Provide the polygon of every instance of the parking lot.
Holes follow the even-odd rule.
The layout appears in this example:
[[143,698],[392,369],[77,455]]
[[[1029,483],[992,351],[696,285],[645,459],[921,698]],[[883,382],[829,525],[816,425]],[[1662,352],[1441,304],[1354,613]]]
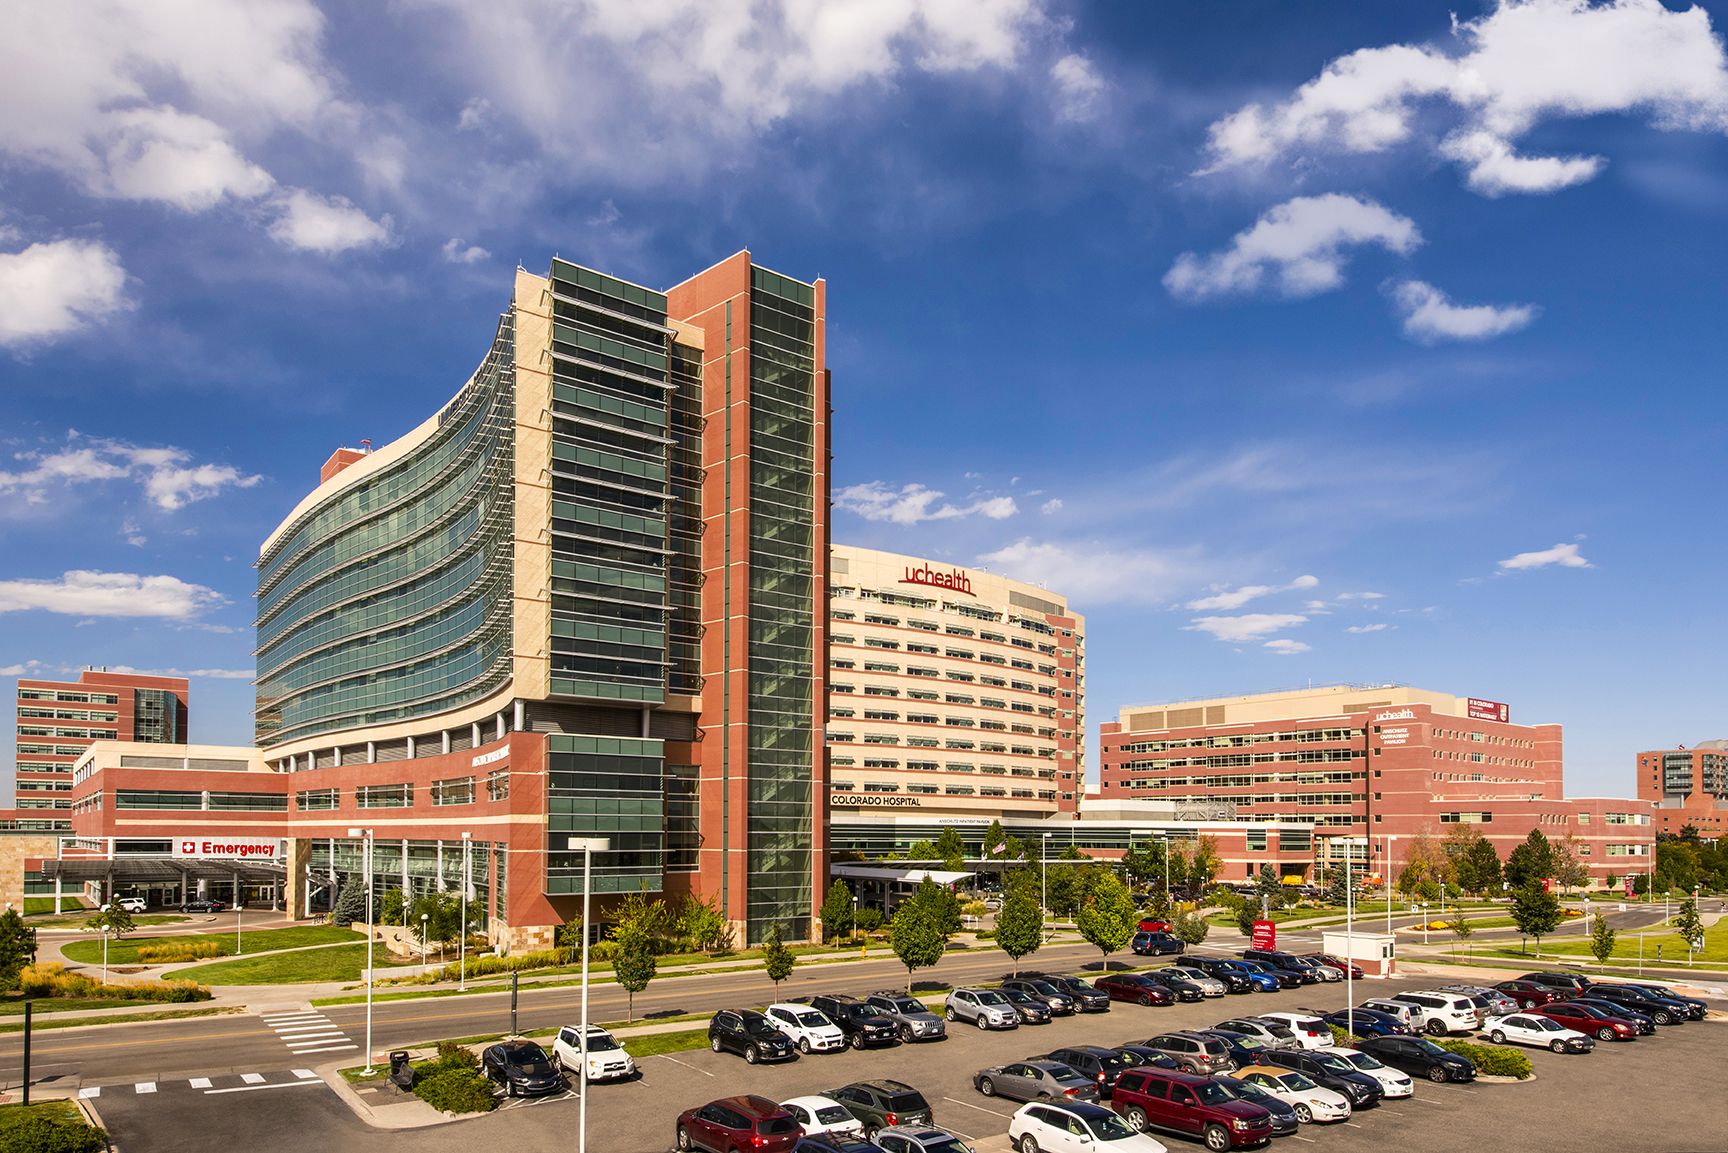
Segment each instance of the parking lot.
[[[1728,1150],[1728,1135],[1722,1124],[1728,1069],[1721,1052],[1728,1028],[1713,1021],[1673,1027],[1631,1043],[1602,1045],[1592,1054],[1564,1056],[1527,1048],[1537,1078],[1522,1084],[1435,1085],[1418,1079],[1415,1097],[1366,1109],[1341,1125],[1310,1125],[1276,1143],[1350,1150],[1419,1148],[1425,1151],[1576,1148],[1580,1143],[1623,1150]],[[1344,1007],[1344,986],[1328,985],[1159,1008],[1117,1004],[1109,1014],[1092,1014],[996,1034],[956,1025],[946,1041],[806,1057],[781,1065],[751,1067],[738,1057],[699,1050],[643,1059],[639,1082],[592,1087],[588,1146],[596,1153],[640,1153],[671,1148],[676,1114],[686,1108],[729,1095],[754,1093],[782,1100],[869,1078],[891,1077],[916,1087],[931,1101],[938,1124],[974,1141],[1005,1134],[1014,1104],[980,1096],[970,1085],[974,1070],[1072,1043],[1121,1044],[1174,1028],[1205,1027],[1234,1015],[1300,1008],[1327,1010]],[[417,1150],[468,1151],[476,1141],[526,1142],[538,1148],[574,1143],[575,1102],[550,1100],[413,1135]],[[1358,982],[1358,998],[1426,987],[1434,979]],[[1171,1149],[1201,1149],[1199,1142],[1158,1134]]]

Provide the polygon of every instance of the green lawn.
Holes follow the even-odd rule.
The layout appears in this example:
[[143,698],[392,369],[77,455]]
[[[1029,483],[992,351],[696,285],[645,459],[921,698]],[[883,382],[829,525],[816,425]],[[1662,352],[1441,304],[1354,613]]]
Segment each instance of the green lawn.
[[[244,932],[241,943],[247,953],[350,941],[362,944],[353,930],[332,926],[299,926],[290,928]],[[229,932],[192,934],[164,937],[127,937],[121,940],[109,939],[107,956],[109,965],[138,963],[137,949],[149,946],[168,946],[216,941],[234,947],[235,933]],[[103,940],[98,935],[62,946],[62,952],[68,959],[84,963],[101,963],[103,958]]]
[[41,1117],[58,1122],[83,1125],[85,1121],[75,1104],[69,1100],[49,1100],[25,1106],[17,1103],[0,1105],[0,1149],[10,1148],[8,1132],[25,1120],[34,1117]]
[[708,1047],[708,1033],[706,1029],[696,1030],[654,1034],[623,1039],[622,1043],[631,1056],[638,1059],[654,1055]]
[[[138,1004],[138,1002],[113,999],[87,999],[41,997],[33,999],[34,1004],[33,1015],[38,1016],[49,1013],[79,1012]],[[25,1000],[22,996],[12,994],[0,997],[0,1016],[22,1016]]]
[[[204,985],[251,985],[351,981],[363,979],[366,950],[364,941],[355,944],[254,957],[241,957],[179,970],[168,975],[169,979],[194,981]],[[395,964],[382,944],[374,945],[374,964],[377,969],[394,968]]]
[[[1643,958],[1647,964],[1656,961],[1657,947],[1661,947],[1664,961],[1685,961],[1688,957],[1687,942],[1673,931],[1647,931],[1643,940]],[[1693,961],[1720,962],[1728,960],[1728,917],[1705,930],[1705,947],[1691,954]],[[1595,958],[1590,950],[1588,938],[1569,937],[1565,939],[1545,938],[1540,949],[1543,954]],[[1636,962],[1640,955],[1640,935],[1634,931],[1620,931],[1610,959]],[[1515,948],[1490,950],[1478,948],[1473,951],[1479,956],[1524,958],[1532,955]]]

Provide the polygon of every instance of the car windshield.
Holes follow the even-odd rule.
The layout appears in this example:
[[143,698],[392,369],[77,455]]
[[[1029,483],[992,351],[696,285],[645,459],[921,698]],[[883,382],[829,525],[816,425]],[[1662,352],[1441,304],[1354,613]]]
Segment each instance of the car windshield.
[[1294,1037],[1294,1033],[1287,1027],[1281,1024],[1272,1024],[1268,1023],[1262,1027],[1273,1036],[1281,1039]]
[[993,1006],[1008,1003],[1002,993],[992,990],[978,991],[975,995],[980,1004]]
[[797,1022],[802,1026],[816,1028],[828,1026],[830,1023],[820,1012],[808,1011],[796,1015]]
[[1422,1054],[1430,1056],[1450,1056],[1449,1051],[1434,1043],[1425,1039],[1417,1038],[1412,1042]]
[[891,1002],[897,1011],[907,1014],[920,1014],[929,1012],[922,1002],[909,998],[904,999],[898,999]]
[[1248,1082],[1238,1081],[1226,1086],[1236,1097],[1255,1102],[1271,1099],[1271,1095],[1258,1085]]
[[525,1044],[508,1050],[510,1063],[524,1066],[547,1061],[547,1057],[543,1049],[535,1044]]
[[1053,986],[1046,982],[1040,981],[1029,981],[1025,983],[1036,991],[1046,995],[1059,995],[1059,991]]
[[1038,1002],[1031,995],[1016,989],[1010,990],[1002,990],[1002,995],[1008,999],[1018,1004],[1037,1004]]
[[1070,991],[1080,993],[1095,993],[1100,992],[1095,987],[1083,981],[1076,979],[1070,979],[1066,986]]
[[1325,1068],[1337,1072],[1353,1072],[1351,1064],[1340,1056],[1332,1054],[1316,1054],[1314,1059]]
[[1294,1090],[1311,1090],[1317,1088],[1316,1084],[1301,1073],[1291,1072],[1278,1077],[1279,1082],[1287,1089]]
[[1108,1113],[1086,1118],[1086,1125],[1100,1141],[1115,1141],[1124,1140],[1135,1136],[1135,1131],[1113,1113]]
[[1208,1105],[1217,1105],[1222,1104],[1230,1100],[1231,1096],[1225,1088],[1213,1082],[1208,1081],[1196,1084],[1191,1087],[1201,1103]]
[[922,1095],[915,1092],[911,1092],[889,1098],[886,1103],[887,1111],[897,1113],[915,1113],[927,1111],[929,1107]]
[[764,1017],[749,1017],[744,1019],[744,1028],[746,1032],[759,1035],[767,1035],[777,1032],[776,1028]]
[[1358,1051],[1343,1055],[1344,1059],[1358,1070],[1369,1071],[1383,1069],[1383,1065],[1370,1055]]
[[591,1036],[587,1038],[586,1048],[589,1053],[615,1051],[621,1048],[618,1042],[612,1037],[608,1036]]
[[932,1143],[925,1143],[922,1147],[925,1153],[969,1153],[966,1147],[957,1139],[950,1137],[943,1141]]
[[784,1116],[765,1118],[758,1121],[756,1128],[758,1133],[765,1136],[774,1136],[790,1134],[798,1130],[800,1125],[790,1115]]
[[825,1106],[815,1109],[815,1117],[818,1122],[826,1125],[843,1124],[851,1120],[851,1114],[844,1108],[837,1106]]

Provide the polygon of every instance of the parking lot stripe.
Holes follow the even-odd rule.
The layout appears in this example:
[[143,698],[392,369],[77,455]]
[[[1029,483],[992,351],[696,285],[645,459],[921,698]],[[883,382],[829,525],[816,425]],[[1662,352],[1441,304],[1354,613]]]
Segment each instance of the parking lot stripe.
[[1304,1137],[1299,1134],[1292,1134],[1296,1139],[1311,1143],[1318,1143],[1313,1139]]
[[151,1082],[135,1083],[135,1092],[138,1094],[147,1094],[157,1092],[157,1087],[155,1083]]
[[657,1054],[662,1058],[685,1067],[712,1077],[715,1075],[685,1062],[680,1061],[666,1054]]
[[1013,1115],[1000,1113],[994,1110],[988,1109],[970,1102],[945,1096],[943,1099],[1001,1117],[1010,1117]]
[[203,1089],[210,1088],[212,1084],[211,1078],[193,1078],[189,1080],[189,1087],[197,1089]]
[[226,1094],[230,1093],[322,1084],[322,1081],[310,1081],[298,1080],[296,1081],[257,1085],[248,1085],[230,1088],[205,1090],[206,1095]]

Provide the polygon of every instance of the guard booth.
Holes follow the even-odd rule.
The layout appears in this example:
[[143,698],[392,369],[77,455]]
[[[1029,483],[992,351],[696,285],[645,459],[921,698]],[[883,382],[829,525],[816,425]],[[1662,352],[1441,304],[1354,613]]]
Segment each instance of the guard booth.
[[1369,977],[1390,977],[1396,975],[1396,941],[1391,934],[1335,931],[1324,931],[1323,936],[1323,951],[1335,957],[1353,962]]

